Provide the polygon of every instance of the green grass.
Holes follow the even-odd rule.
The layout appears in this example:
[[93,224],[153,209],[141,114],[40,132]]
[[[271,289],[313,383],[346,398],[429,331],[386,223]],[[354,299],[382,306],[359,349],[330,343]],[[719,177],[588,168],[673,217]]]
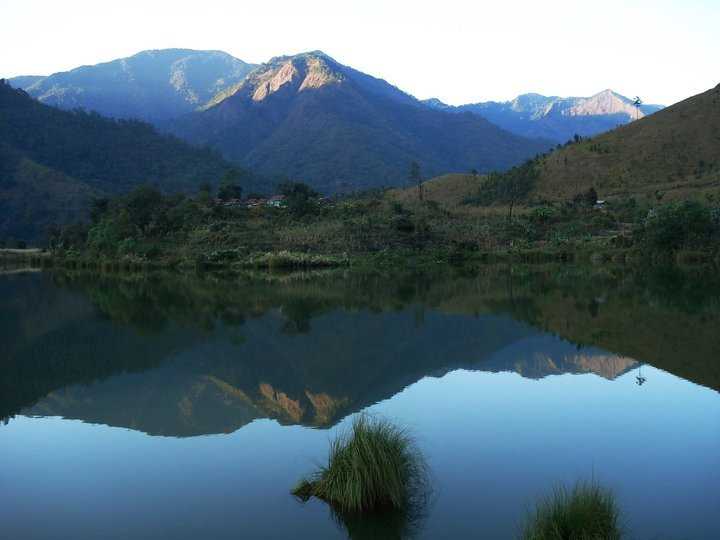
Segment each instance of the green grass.
[[593,482],[578,482],[570,491],[563,487],[556,488],[552,495],[541,501],[529,517],[522,534],[522,540],[619,540],[622,536],[619,525],[619,512],[613,493]]
[[339,435],[331,444],[328,465],[309,478],[301,480],[292,493],[304,501],[314,496],[329,503],[340,512],[360,513],[378,510],[394,510],[409,511],[425,493],[427,476],[424,459],[408,432],[385,420],[360,414],[355,419],[350,430]]
[[304,268],[316,268],[344,266],[348,264],[348,259],[344,256],[339,256],[316,254],[301,253],[288,251],[280,251],[266,253],[249,257],[247,260],[241,262],[241,266],[255,268],[281,269]]

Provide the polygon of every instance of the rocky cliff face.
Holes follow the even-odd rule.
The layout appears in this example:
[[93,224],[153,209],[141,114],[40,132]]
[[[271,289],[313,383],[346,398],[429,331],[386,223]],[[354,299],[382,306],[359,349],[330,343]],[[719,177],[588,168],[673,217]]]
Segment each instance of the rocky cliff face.
[[645,116],[649,108],[635,107],[631,100],[608,89],[588,98],[577,98],[572,106],[561,108],[561,114],[572,116],[614,115],[619,114],[625,115],[630,119],[641,118]]

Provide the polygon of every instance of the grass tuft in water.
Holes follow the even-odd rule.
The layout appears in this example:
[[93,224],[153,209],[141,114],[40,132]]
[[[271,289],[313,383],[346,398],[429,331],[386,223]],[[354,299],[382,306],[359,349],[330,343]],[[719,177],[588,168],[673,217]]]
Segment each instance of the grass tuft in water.
[[534,513],[530,515],[521,536],[522,540],[619,540],[622,536],[619,525],[619,512],[614,495],[594,482],[578,482],[570,492],[564,487],[556,488],[553,494],[539,503]]
[[425,462],[412,437],[404,430],[385,420],[360,414],[354,421],[350,430],[340,435],[331,443],[329,463],[311,477],[301,480],[291,493],[304,501],[314,496],[329,503],[338,511],[357,513],[386,509],[408,511],[417,505],[419,499],[426,495],[427,477]]

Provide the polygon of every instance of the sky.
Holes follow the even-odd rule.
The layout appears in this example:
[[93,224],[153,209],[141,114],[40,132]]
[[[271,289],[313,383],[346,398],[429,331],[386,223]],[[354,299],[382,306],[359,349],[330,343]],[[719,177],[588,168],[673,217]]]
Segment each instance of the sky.
[[641,95],[645,103],[671,104],[720,84],[720,0],[579,0],[567,1],[513,0],[493,1],[315,0],[231,1],[141,0],[0,0],[0,77],[34,74],[43,75],[131,55],[142,50],[174,47],[222,50],[248,62],[260,63],[279,55],[320,49],[342,63],[384,79],[419,98],[437,97],[451,105],[488,100],[507,100],[526,92],[566,96],[589,96],[609,87],[627,96]]

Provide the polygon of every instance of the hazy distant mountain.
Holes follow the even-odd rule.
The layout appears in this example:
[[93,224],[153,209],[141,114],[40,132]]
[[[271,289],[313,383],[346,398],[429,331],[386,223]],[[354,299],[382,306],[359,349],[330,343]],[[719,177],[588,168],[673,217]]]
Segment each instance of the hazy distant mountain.
[[230,165],[213,151],[195,148],[172,136],[159,134],[148,124],[134,120],[111,120],[92,113],[65,111],[45,105],[29,97],[24,91],[12,88],[0,79],[0,238],[35,240],[43,238],[47,225],[80,221],[87,215],[91,197],[121,194],[142,183],[152,183],[166,191],[196,191],[201,181],[217,182]]
[[42,80],[46,78],[45,76],[34,76],[19,76],[9,79],[9,81],[13,87],[23,89],[25,89]]
[[157,123],[163,122],[189,112],[204,104],[219,91],[242,80],[255,66],[244,62],[226,53],[218,51],[198,51],[186,49],[146,50],[130,57],[90,66],[85,66],[44,77],[26,76],[9,79],[12,85],[25,90],[31,95],[44,103],[66,109],[80,108],[96,111],[106,116],[118,118],[137,118]]
[[505,169],[547,149],[550,143],[516,136],[475,115],[460,115],[432,109],[386,82],[340,64],[322,52],[317,51],[293,56],[277,57],[255,70],[245,79],[217,95],[202,111],[185,116],[173,125],[173,132],[193,142],[207,144],[220,150],[227,158],[244,164],[260,172],[283,175],[305,181],[324,191],[339,191],[386,185],[396,185],[405,183],[411,161],[418,161],[427,176],[449,171]]
[[592,136],[609,130],[662,109],[661,105],[642,105],[639,111],[634,107],[632,100],[608,89],[589,97],[549,97],[532,93],[519,96],[512,101],[502,102],[485,102],[463,105],[455,107],[448,105],[435,98],[423,101],[427,105],[436,109],[457,112],[470,112],[480,115],[501,127],[516,134],[528,137],[540,137],[563,143],[572,138],[576,134],[583,136]]

